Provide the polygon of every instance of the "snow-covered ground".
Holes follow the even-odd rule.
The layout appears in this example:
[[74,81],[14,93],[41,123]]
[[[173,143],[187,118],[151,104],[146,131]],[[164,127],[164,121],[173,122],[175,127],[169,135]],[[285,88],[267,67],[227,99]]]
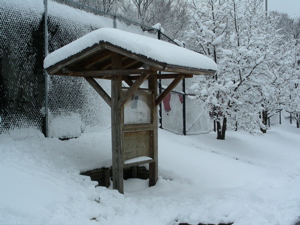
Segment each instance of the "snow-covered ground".
[[267,134],[251,134],[240,131],[229,131],[225,141],[215,140],[215,133],[191,136],[181,136],[159,129],[159,173],[160,177],[156,186],[149,188],[145,180],[133,179],[125,181],[125,194],[121,195],[116,191],[102,187],[95,188],[96,182],[92,182],[88,177],[79,175],[80,171],[96,168],[110,164],[110,129],[105,129],[99,132],[86,133],[77,139],[62,141],[55,138],[45,139],[42,134],[33,129],[15,130],[7,134],[0,135],[0,224],[36,224],[41,225],[72,224],[143,225],[173,225],[185,222],[190,224],[207,223],[214,224],[232,222],[236,225],[294,225],[300,218],[300,130],[290,125],[274,126]]

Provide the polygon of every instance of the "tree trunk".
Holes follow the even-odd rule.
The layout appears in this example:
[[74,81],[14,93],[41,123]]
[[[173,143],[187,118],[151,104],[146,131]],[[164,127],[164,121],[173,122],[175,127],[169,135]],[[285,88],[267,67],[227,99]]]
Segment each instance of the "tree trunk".
[[217,139],[221,140],[225,140],[225,135],[227,127],[227,119],[225,116],[223,119],[222,127],[220,121],[216,121],[217,125]]
[[260,130],[263,132],[261,133],[266,133],[267,131],[267,123],[268,119],[267,112],[266,110],[263,110],[261,116],[262,122],[264,125],[265,126],[260,128]]

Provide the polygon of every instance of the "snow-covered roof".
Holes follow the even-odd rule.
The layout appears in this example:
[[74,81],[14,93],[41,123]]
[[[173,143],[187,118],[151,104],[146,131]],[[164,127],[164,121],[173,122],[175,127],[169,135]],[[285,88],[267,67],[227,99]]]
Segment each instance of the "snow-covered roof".
[[141,35],[136,34],[112,28],[103,28],[94,31],[71,43],[53,52],[46,57],[44,63],[44,67],[52,74],[54,74],[64,67],[81,60],[89,54],[95,54],[95,52],[100,51],[98,53],[104,49],[103,45],[108,45],[113,46],[120,50],[122,55],[122,51],[128,53],[125,55],[154,67],[158,65],[162,67],[158,70],[171,71],[175,71],[174,69],[178,68],[185,72],[189,73],[202,74],[206,72],[210,74],[214,73],[217,69],[216,63],[211,59],[203,55],[187,49],[159,40]]

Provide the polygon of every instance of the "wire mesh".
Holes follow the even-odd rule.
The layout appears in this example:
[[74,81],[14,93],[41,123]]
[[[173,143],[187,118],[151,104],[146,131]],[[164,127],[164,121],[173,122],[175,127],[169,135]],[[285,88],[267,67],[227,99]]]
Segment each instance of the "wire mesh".
[[[21,2],[17,0],[4,0],[0,5],[0,85],[1,89],[0,102],[0,133],[16,128],[34,127],[39,129],[44,132],[45,126],[44,110],[45,92],[45,80],[43,68],[44,50],[44,6],[42,0],[28,1]],[[108,106],[104,102],[87,83],[86,81],[80,78],[68,78],[57,76],[50,76],[49,83],[49,87],[50,135],[55,136],[58,132],[61,137],[71,137],[77,135],[78,125],[81,132],[88,126],[108,126],[110,115]],[[51,1],[48,20],[49,36],[49,53],[65,45],[94,30],[104,26],[113,26],[112,19],[97,16]],[[104,88],[108,90],[110,86],[108,82],[102,81]],[[65,120],[64,123],[57,123],[62,116]],[[63,128],[68,124],[72,126],[67,130]],[[60,132],[57,130],[65,130],[65,132]]]
[[[108,126],[110,121],[109,119],[103,120],[103,118],[110,118],[109,109],[100,97],[89,85],[83,78],[55,76],[50,76],[49,87],[49,109],[50,113],[49,124],[49,129],[50,136],[62,136],[66,138],[74,136],[78,136],[78,131],[83,132],[86,126],[93,126],[97,125]],[[49,53],[67,44],[100,27],[90,26],[89,24],[85,24],[63,18],[56,16],[52,16],[50,13],[48,25],[49,38]],[[66,123],[58,123],[57,120],[60,120],[60,117],[64,117]],[[56,130],[66,130],[58,134]],[[105,86],[109,87],[108,83],[104,82]],[[69,122],[69,126],[65,125]],[[69,129],[65,129],[66,126]]]
[[[45,55],[44,46],[45,40],[44,27],[45,21],[43,0],[2,0],[0,7],[0,125],[0,133],[16,128],[34,127],[45,133],[45,76],[43,68],[43,62]],[[110,125],[110,109],[102,99],[88,84],[84,79],[58,76],[49,76],[48,91],[49,122],[50,136],[58,136],[64,138],[77,136],[89,127],[106,127]],[[155,29],[146,34],[143,30],[152,28],[129,20],[121,16],[112,15],[86,7],[68,0],[48,0],[48,39],[49,53],[71,42],[96,29],[103,27],[112,27],[116,25],[120,29],[155,37],[159,35]],[[162,109],[162,127],[177,133],[183,133],[183,106],[182,99],[185,93],[180,82],[171,95],[171,103],[172,112]],[[186,130],[193,132],[204,125],[199,126],[193,119],[198,108],[194,106],[187,106]],[[102,80],[98,83],[109,93],[110,89],[110,82]],[[159,36],[164,41],[173,42],[170,38],[163,34]],[[161,85],[166,86],[172,81],[164,80]],[[193,101],[187,100],[186,103],[191,105]]]
[[37,7],[28,8],[21,11],[13,2],[5,1],[0,4],[0,80],[1,89],[0,100],[0,115],[1,119],[0,128],[0,132],[17,127],[42,127],[42,117],[40,111],[43,100],[43,95],[40,91],[43,87],[42,69],[40,69],[36,66],[42,58],[43,48],[38,49],[36,42],[40,35],[40,26],[42,15],[42,11]]

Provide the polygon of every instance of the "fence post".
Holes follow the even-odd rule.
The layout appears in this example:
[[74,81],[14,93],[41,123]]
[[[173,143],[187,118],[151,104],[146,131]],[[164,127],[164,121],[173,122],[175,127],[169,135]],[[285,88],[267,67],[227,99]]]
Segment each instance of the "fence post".
[[[186,135],[187,134],[186,131],[187,133],[186,128],[186,87],[185,78],[183,78],[182,80],[182,84],[183,100],[183,135]],[[183,47],[185,48],[185,44]]]
[[[48,99],[48,87],[49,89],[48,82],[48,74],[46,70],[44,70],[45,82],[45,106],[44,104],[45,110],[45,136],[48,137],[49,137],[49,118]],[[48,0],[44,0],[44,50],[45,58],[48,54]]]
[[[162,103],[160,103],[159,106],[159,128],[163,129],[162,120]],[[158,84],[159,96],[162,92],[162,82],[160,78],[158,81]],[[159,28],[157,35],[158,40],[162,39],[161,38],[161,31]],[[161,74],[161,71],[157,72],[160,74]]]
[[281,117],[281,109],[279,112],[279,124],[281,125],[282,124]]
[[113,28],[117,28],[117,19],[116,15],[114,15],[113,20]]
[[185,78],[183,78],[182,80],[182,84],[183,100],[183,135],[186,135],[186,91]]

